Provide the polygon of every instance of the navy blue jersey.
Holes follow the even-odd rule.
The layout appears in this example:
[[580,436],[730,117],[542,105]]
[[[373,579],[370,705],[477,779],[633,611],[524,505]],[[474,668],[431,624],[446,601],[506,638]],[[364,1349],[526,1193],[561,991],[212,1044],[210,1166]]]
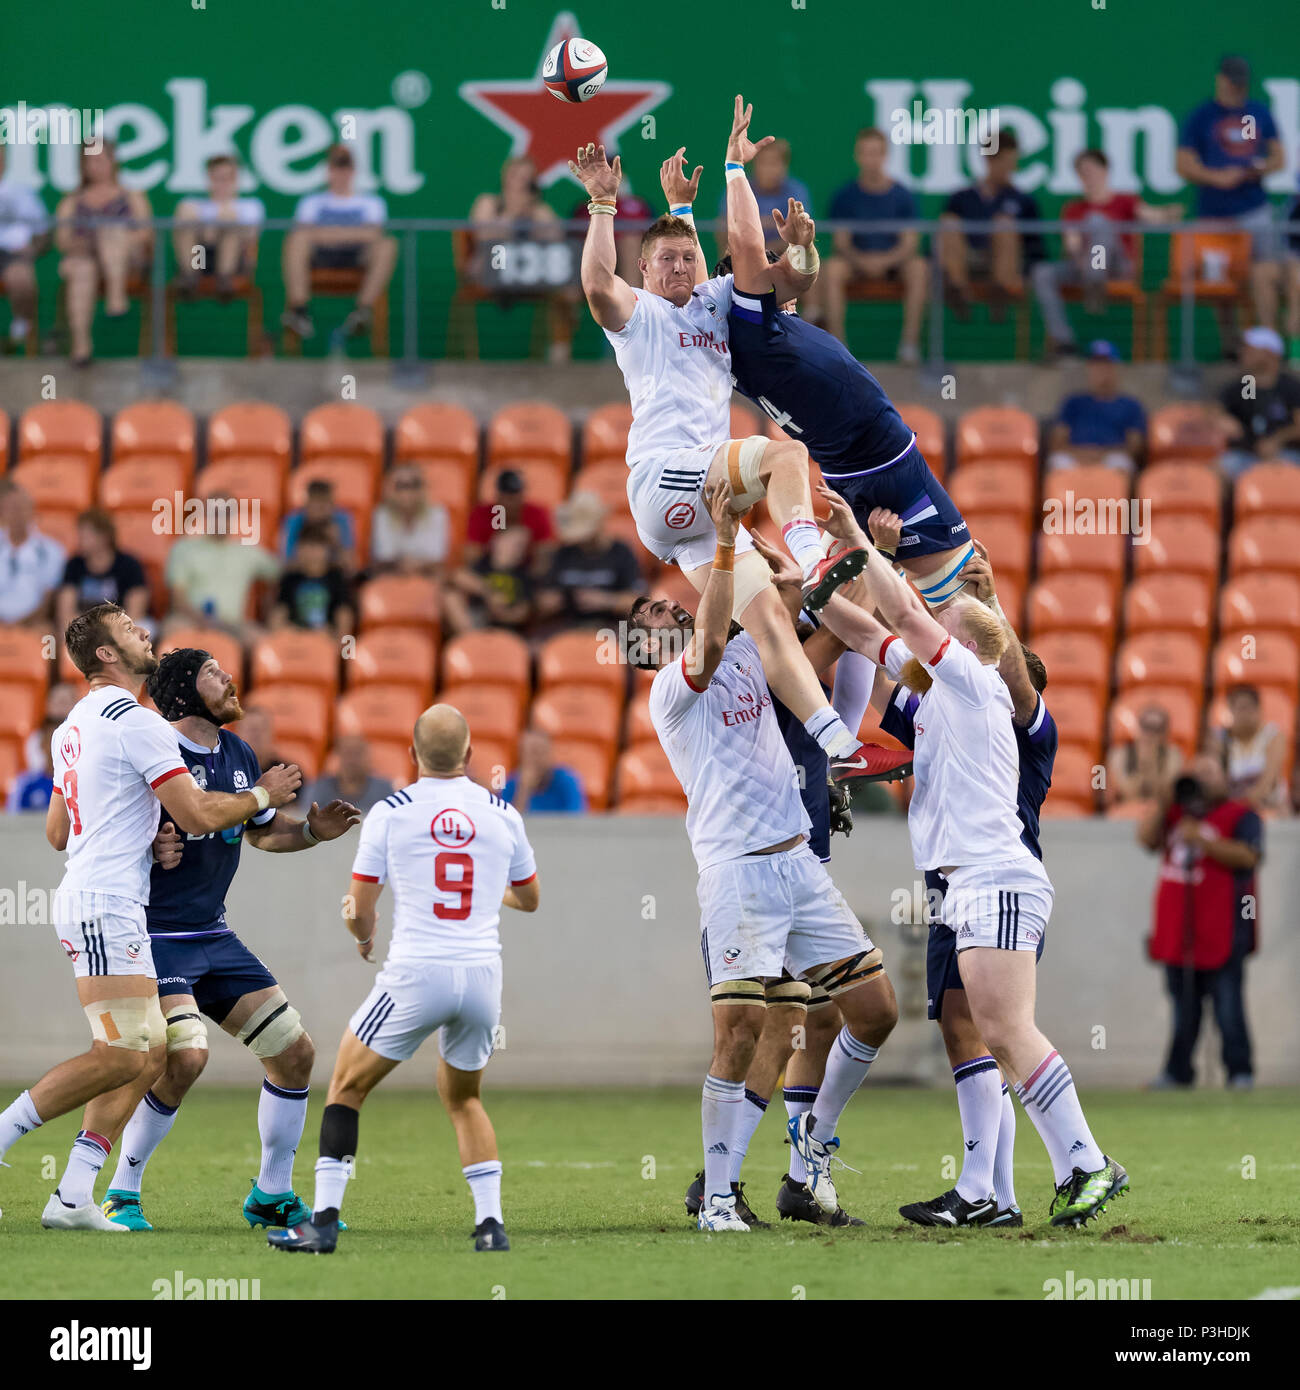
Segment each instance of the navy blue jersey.
[[735,287],[729,317],[729,335],[734,387],[756,403],[796,440],[804,443],[826,476],[881,466],[902,456],[914,438],[880,384],[836,337],[794,315],[779,312],[775,291],[753,296]]
[[812,823],[809,835],[809,846],[823,863],[830,860],[830,815],[828,786],[829,762],[827,755],[800,722],[780,700],[773,696],[773,709],[784,740],[801,778],[801,799]]
[[[225,897],[239,863],[244,824],[233,828],[184,838],[181,861],[174,869],[163,869],[156,865],[151,869],[150,898],[146,911],[149,934],[197,936],[229,931],[225,917]],[[233,793],[251,790],[262,774],[258,761],[251,747],[232,732],[220,730],[217,747],[211,751],[178,734],[181,755],[197,783],[206,790]],[[275,818],[275,807],[252,816],[253,824],[266,824]],[[168,820],[164,809],[160,821]]]

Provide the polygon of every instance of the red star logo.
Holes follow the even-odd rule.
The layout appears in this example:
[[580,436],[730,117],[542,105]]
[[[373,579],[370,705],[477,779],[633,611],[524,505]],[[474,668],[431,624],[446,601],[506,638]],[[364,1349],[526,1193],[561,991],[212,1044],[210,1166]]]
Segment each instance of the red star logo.
[[530,79],[495,81],[466,81],[459,86],[460,96],[513,138],[511,156],[528,154],[537,166],[539,183],[546,186],[569,174],[567,166],[580,145],[603,142],[611,159],[617,150],[617,135],[671,94],[671,85],[657,81],[609,80],[591,101],[579,104],[562,103],[548,92],[541,81],[541,67],[546,55],[556,43],[582,35],[573,13],[559,13],[543,46],[535,74]]

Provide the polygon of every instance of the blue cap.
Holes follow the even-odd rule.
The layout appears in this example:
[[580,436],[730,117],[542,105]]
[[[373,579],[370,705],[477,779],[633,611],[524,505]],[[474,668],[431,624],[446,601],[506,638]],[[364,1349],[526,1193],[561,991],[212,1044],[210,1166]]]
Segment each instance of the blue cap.
[[1088,360],[1104,360],[1117,362],[1121,360],[1120,355],[1114,344],[1107,340],[1097,339],[1090,343],[1087,352]]

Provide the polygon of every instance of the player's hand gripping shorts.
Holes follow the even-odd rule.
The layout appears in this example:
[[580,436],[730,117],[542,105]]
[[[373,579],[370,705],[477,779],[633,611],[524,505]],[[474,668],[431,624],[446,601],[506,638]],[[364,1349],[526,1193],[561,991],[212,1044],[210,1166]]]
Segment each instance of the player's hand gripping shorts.
[[463,1071],[481,1071],[492,1054],[494,1033],[501,1017],[502,964],[500,958],[477,965],[446,965],[435,962],[389,962],[380,970],[371,993],[350,1020],[349,1030],[375,1053],[395,1061],[409,1060],[432,1032],[440,1029],[439,1052],[448,1065]]
[[[701,493],[714,456],[726,441],[714,444],[656,454],[637,463],[629,472],[627,488],[631,511],[643,544],[663,562],[677,564],[684,572],[712,563],[716,550],[716,533]],[[736,536],[736,556],[753,549],[753,541],[743,525]]]
[[156,975],[147,929],[144,904],[115,895],[71,891],[55,893],[53,901],[54,924],[60,945],[72,961],[76,977],[141,975],[153,979]]
[[944,922],[956,934],[957,952],[974,947],[1039,951],[1055,899],[1052,885],[1040,861],[1031,857],[1004,863],[958,868],[949,877],[944,903]]

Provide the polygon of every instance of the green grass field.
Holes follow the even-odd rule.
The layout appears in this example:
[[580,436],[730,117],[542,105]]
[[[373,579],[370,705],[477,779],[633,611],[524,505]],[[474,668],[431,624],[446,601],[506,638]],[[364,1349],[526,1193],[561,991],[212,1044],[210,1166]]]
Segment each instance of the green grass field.
[[[261,1298],[663,1298],[1042,1299],[1049,1279],[1150,1279],[1154,1299],[1240,1298],[1300,1283],[1297,1092],[1165,1094],[1097,1093],[1085,1097],[1093,1130],[1132,1173],[1133,1189],[1085,1232],[1053,1232],[1043,1219],[1052,1190],[1045,1154],[1029,1124],[1020,1115],[1018,1195],[1027,1223],[1024,1231],[941,1233],[907,1226],[895,1213],[901,1202],[933,1196],[947,1186],[940,1164],[961,1145],[952,1093],[869,1089],[856,1098],[840,1127],[843,1155],[863,1173],[840,1172],[841,1201],[868,1226],[834,1232],[787,1223],[739,1237],[703,1237],[686,1220],[680,1196],[699,1164],[699,1093],[684,1091],[488,1092],[505,1166],[503,1195],[513,1251],[493,1258],[472,1253],[472,1211],[448,1124],[432,1094],[379,1091],[363,1111],[357,1176],[349,1186],[344,1214],[351,1227],[330,1259],[276,1253],[242,1221],[239,1207],[257,1168],[256,1089],[222,1090],[199,1085],[150,1168],[144,1205],[155,1231],[119,1237],[43,1232],[38,1216],[62,1166],[77,1124],[72,1116],[50,1124],[9,1152],[10,1169],[0,1169],[0,1298],[151,1299],[158,1279],[259,1279]],[[770,1219],[786,1156],[779,1099],[758,1129],[746,1167],[749,1197],[759,1215]],[[299,1189],[310,1201],[321,1093],[317,1093],[297,1163]]]

